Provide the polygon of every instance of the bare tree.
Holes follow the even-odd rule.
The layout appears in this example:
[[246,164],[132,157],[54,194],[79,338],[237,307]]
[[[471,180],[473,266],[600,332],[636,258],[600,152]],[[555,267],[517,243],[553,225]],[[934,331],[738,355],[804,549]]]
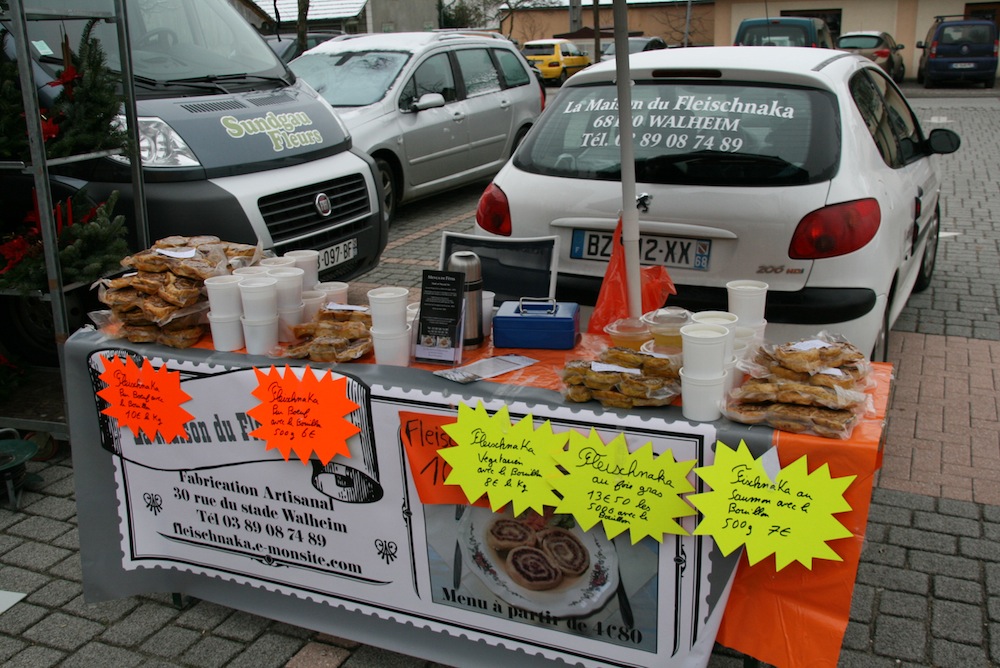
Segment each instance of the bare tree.
[[[664,27],[662,35],[668,43],[690,46],[700,42],[695,36],[701,36],[701,44],[707,38],[711,44],[712,33],[706,17],[711,17],[711,9],[706,13],[704,5],[694,6],[690,3],[676,3],[671,6],[666,6],[661,12],[656,15],[655,20]],[[690,11],[690,21],[687,15]]]
[[538,8],[551,7],[561,4],[556,0],[484,0],[485,19],[493,22],[499,26],[505,20],[509,21],[506,35],[509,39],[513,33],[515,18],[519,10]]
[[299,51],[305,51],[307,47],[308,12],[309,10],[310,0],[298,0],[298,13],[296,25],[297,27],[297,38]]

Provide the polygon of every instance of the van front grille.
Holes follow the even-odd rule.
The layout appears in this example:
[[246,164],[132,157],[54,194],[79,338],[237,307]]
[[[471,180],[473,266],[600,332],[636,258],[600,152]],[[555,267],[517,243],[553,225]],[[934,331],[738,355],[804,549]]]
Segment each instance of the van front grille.
[[[258,206],[275,246],[295,239],[325,231],[333,238],[364,229],[371,211],[368,189],[362,174],[354,174],[329,181],[271,195],[258,199]],[[332,210],[329,216],[321,216],[315,204],[319,194],[326,194],[330,201]]]

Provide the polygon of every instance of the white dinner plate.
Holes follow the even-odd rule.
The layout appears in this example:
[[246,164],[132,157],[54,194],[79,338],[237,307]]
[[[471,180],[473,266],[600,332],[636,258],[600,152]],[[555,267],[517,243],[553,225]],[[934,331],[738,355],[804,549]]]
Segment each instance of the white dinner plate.
[[616,591],[619,578],[617,553],[601,528],[597,526],[585,533],[575,522],[571,531],[589,552],[590,566],[581,576],[567,578],[555,589],[539,591],[529,590],[515,583],[506,572],[503,558],[489,546],[486,538],[489,525],[498,515],[487,508],[468,506],[457,529],[465,567],[477,575],[492,593],[514,606],[536,613],[547,613],[559,617],[587,616],[602,607]]

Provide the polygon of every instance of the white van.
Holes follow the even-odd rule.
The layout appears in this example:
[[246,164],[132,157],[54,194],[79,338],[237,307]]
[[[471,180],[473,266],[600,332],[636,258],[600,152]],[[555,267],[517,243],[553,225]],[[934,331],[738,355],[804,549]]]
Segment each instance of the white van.
[[[374,160],[352,146],[351,137],[330,106],[282,63],[253,27],[224,0],[126,0],[150,240],[167,236],[213,234],[231,242],[258,243],[279,254],[292,249],[320,249],[322,280],[347,280],[374,267],[387,241],[388,230]],[[50,168],[55,199],[82,188],[94,202],[104,201],[116,189],[122,196],[114,212],[133,219],[131,170],[127,158],[118,154]],[[75,53],[88,19],[28,20],[30,48],[42,109],[52,103],[61,88],[50,83],[63,68],[62,41],[65,35]],[[102,41],[110,70],[121,71],[115,23],[97,22],[92,33]],[[1,57],[14,61],[18,54],[10,24],[0,20]],[[30,193],[30,176],[1,173],[6,189],[21,177]],[[0,212],[0,232],[5,220]]]

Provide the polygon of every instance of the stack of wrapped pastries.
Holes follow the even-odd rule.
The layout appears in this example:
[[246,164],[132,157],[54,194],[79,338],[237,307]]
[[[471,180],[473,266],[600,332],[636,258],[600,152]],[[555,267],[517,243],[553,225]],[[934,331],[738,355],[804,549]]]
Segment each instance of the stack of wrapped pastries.
[[762,346],[750,364],[744,366],[750,377],[740,386],[730,392],[724,412],[729,419],[746,424],[766,424],[780,430],[798,433],[809,433],[832,438],[848,438],[855,424],[870,408],[871,400],[866,391],[871,386],[870,365],[865,355],[848,342],[822,335],[818,338],[774,346]]
[[312,321],[293,326],[292,332],[298,342],[287,347],[284,354],[288,357],[300,359],[306,358],[315,362],[347,362],[359,359],[373,350],[373,344],[370,332],[371,324],[371,312],[339,308],[335,303],[322,306]]
[[596,362],[589,360],[569,360],[561,374],[564,385],[563,396],[567,401],[578,402],[597,400],[605,407],[626,408],[649,406],[662,406],[670,404],[680,392],[679,371],[681,364],[679,356],[664,357],[652,355],[622,347],[610,347],[603,351]]
[[113,320],[120,324],[120,333],[132,343],[157,343],[176,348],[186,348],[195,344],[207,330],[202,317],[207,308],[207,298],[203,289],[204,280],[209,277],[230,272],[231,267],[251,264],[260,252],[257,246],[225,242],[214,236],[172,236],[156,241],[151,248],[123,258],[120,264],[131,271],[119,277],[102,281],[98,299],[110,308]]

